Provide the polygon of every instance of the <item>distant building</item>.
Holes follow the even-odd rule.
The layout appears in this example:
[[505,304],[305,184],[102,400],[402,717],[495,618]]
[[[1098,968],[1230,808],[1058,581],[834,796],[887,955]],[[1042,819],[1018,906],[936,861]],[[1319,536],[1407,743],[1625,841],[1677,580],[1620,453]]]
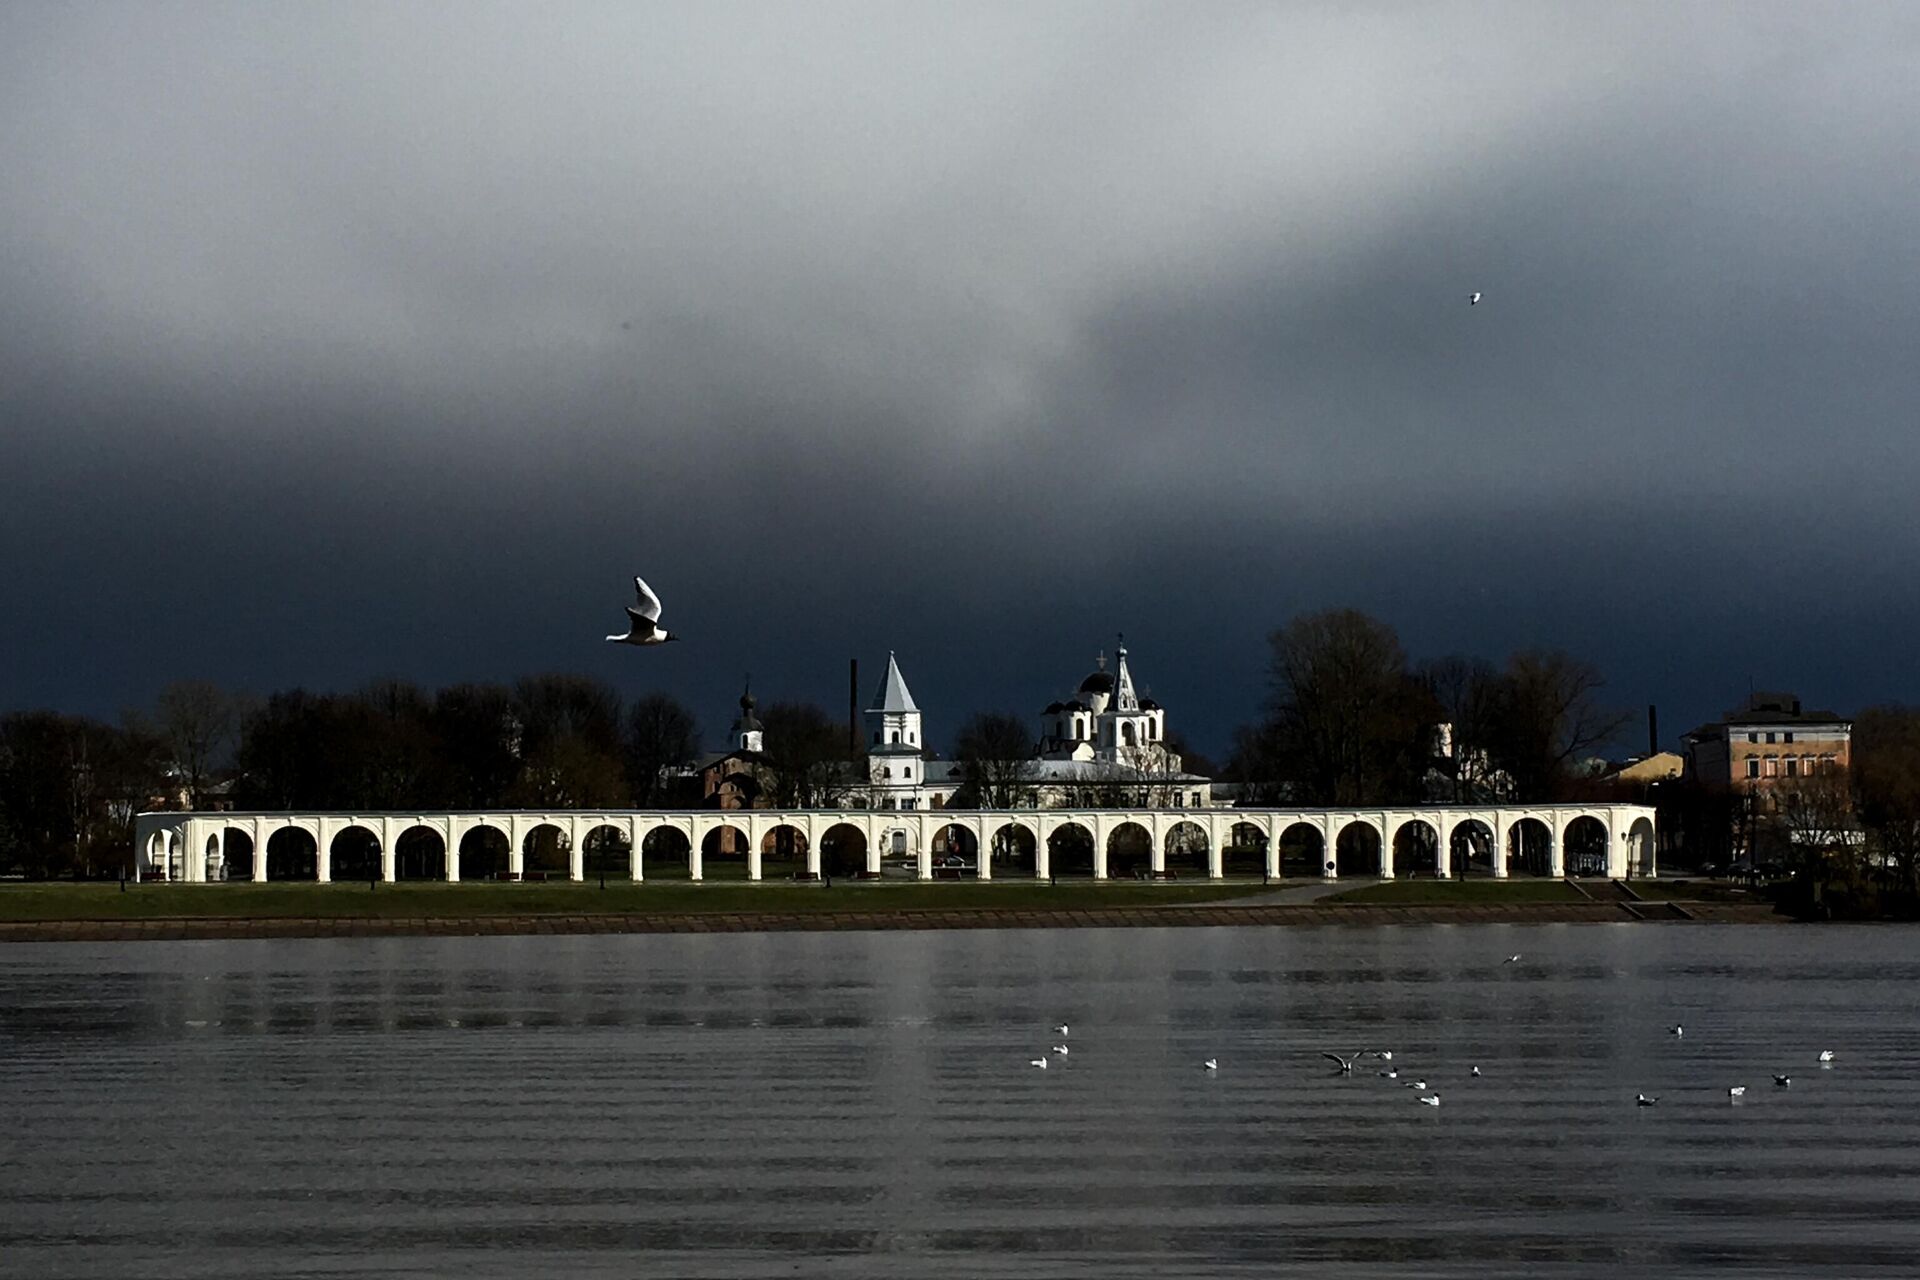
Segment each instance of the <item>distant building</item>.
[[1772,791],[1792,788],[1792,780],[1826,769],[1849,769],[1851,722],[1828,710],[1806,710],[1797,696],[1785,693],[1754,693],[1742,708],[1726,713],[1721,721],[1702,725],[1684,736],[1687,777],[1707,788],[1723,788],[1765,801]]

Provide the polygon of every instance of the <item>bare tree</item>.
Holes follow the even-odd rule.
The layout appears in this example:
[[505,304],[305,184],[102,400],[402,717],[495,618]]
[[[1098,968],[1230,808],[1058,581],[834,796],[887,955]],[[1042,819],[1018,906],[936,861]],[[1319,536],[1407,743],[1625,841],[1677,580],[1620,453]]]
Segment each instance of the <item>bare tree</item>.
[[816,705],[805,703],[775,703],[760,715],[764,727],[765,757],[776,808],[840,808],[861,780],[849,751],[845,728]]
[[1301,616],[1270,636],[1271,723],[1277,761],[1304,801],[1317,804],[1361,804],[1412,798],[1419,793],[1428,754],[1427,727],[1433,720],[1424,693],[1411,678],[1400,642],[1390,626],[1356,610],[1342,609]]
[[1557,650],[1532,650],[1513,654],[1501,678],[1490,744],[1493,763],[1511,778],[1516,800],[1531,802],[1557,799],[1570,784],[1584,758],[1613,740],[1628,723],[1629,715],[1601,706],[1598,693],[1605,684],[1596,666]]
[[198,809],[214,770],[235,740],[242,708],[239,699],[206,680],[182,680],[167,685],[157,697],[154,716],[155,728],[170,756],[187,808]]
[[662,807],[674,793],[673,779],[676,771],[690,763],[698,748],[698,731],[693,715],[684,705],[667,694],[655,692],[637,700],[628,710],[626,721],[625,757],[628,780],[634,803],[643,808]]
[[1852,765],[1861,818],[1876,853],[1896,868],[1909,901],[1920,897],[1920,709],[1888,704],[1864,710],[1855,720],[1851,746]]
[[1434,705],[1440,723],[1446,727],[1446,750],[1437,765],[1444,776],[1445,798],[1458,804],[1499,798],[1509,787],[1492,762],[1492,746],[1497,728],[1502,685],[1498,672],[1486,660],[1457,654],[1421,663],[1414,672]]
[[1010,713],[989,712],[972,715],[961,727],[956,742],[956,754],[965,790],[980,808],[1007,809],[1026,806],[1035,791],[1040,769],[1034,754],[1035,742],[1023,719]]

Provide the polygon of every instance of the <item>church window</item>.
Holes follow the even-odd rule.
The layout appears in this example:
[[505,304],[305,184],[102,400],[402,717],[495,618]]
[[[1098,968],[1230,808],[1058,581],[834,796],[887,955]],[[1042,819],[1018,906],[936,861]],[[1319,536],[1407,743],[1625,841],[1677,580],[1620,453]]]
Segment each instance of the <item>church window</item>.
[[911,779],[912,775],[910,766],[903,766],[902,775],[903,779]]
[[900,735],[897,730],[892,732],[891,739],[891,745],[898,745],[900,741]]
[[1132,724],[1124,724],[1121,726],[1122,742],[1126,745],[1134,745],[1134,732]]
[[882,774],[883,779],[891,779],[892,776],[891,767],[883,767]]

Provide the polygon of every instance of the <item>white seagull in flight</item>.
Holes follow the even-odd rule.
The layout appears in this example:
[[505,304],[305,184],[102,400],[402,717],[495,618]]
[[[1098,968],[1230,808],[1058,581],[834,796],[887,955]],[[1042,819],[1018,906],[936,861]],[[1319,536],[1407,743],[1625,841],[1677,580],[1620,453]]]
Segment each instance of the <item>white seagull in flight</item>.
[[1477,305],[1481,300],[1483,295],[1480,291],[1475,291],[1470,294],[1469,301],[1470,306]]
[[638,599],[638,605],[626,608],[630,621],[629,631],[624,634],[613,634],[606,637],[606,641],[642,645],[652,645],[680,640],[679,636],[657,626],[661,611],[660,599],[642,578],[636,576],[634,580]]

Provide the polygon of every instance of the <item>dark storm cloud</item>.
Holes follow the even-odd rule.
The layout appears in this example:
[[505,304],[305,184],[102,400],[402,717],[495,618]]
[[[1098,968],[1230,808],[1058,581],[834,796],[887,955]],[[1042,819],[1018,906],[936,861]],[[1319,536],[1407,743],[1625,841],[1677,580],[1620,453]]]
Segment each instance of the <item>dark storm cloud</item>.
[[[1259,695],[1260,635],[1294,611],[1352,602],[1394,621],[1418,653],[1561,643],[1603,663],[1619,698],[1709,715],[1757,679],[1844,706],[1916,692],[1902,637],[1920,617],[1914,438],[1920,20],[1905,6],[1846,6],[1044,7],[765,6],[5,9],[0,34],[0,465],[5,475],[1,702],[109,709],[190,671],[255,685],[349,685],[381,672],[439,681],[564,666],[676,689],[717,726],[743,669],[769,694],[841,702],[845,656],[898,649],[937,734],[975,706],[1027,710],[1067,687],[1122,627],[1157,695],[1208,745]],[[698,645],[641,658],[603,646],[633,569],[646,570]]]

